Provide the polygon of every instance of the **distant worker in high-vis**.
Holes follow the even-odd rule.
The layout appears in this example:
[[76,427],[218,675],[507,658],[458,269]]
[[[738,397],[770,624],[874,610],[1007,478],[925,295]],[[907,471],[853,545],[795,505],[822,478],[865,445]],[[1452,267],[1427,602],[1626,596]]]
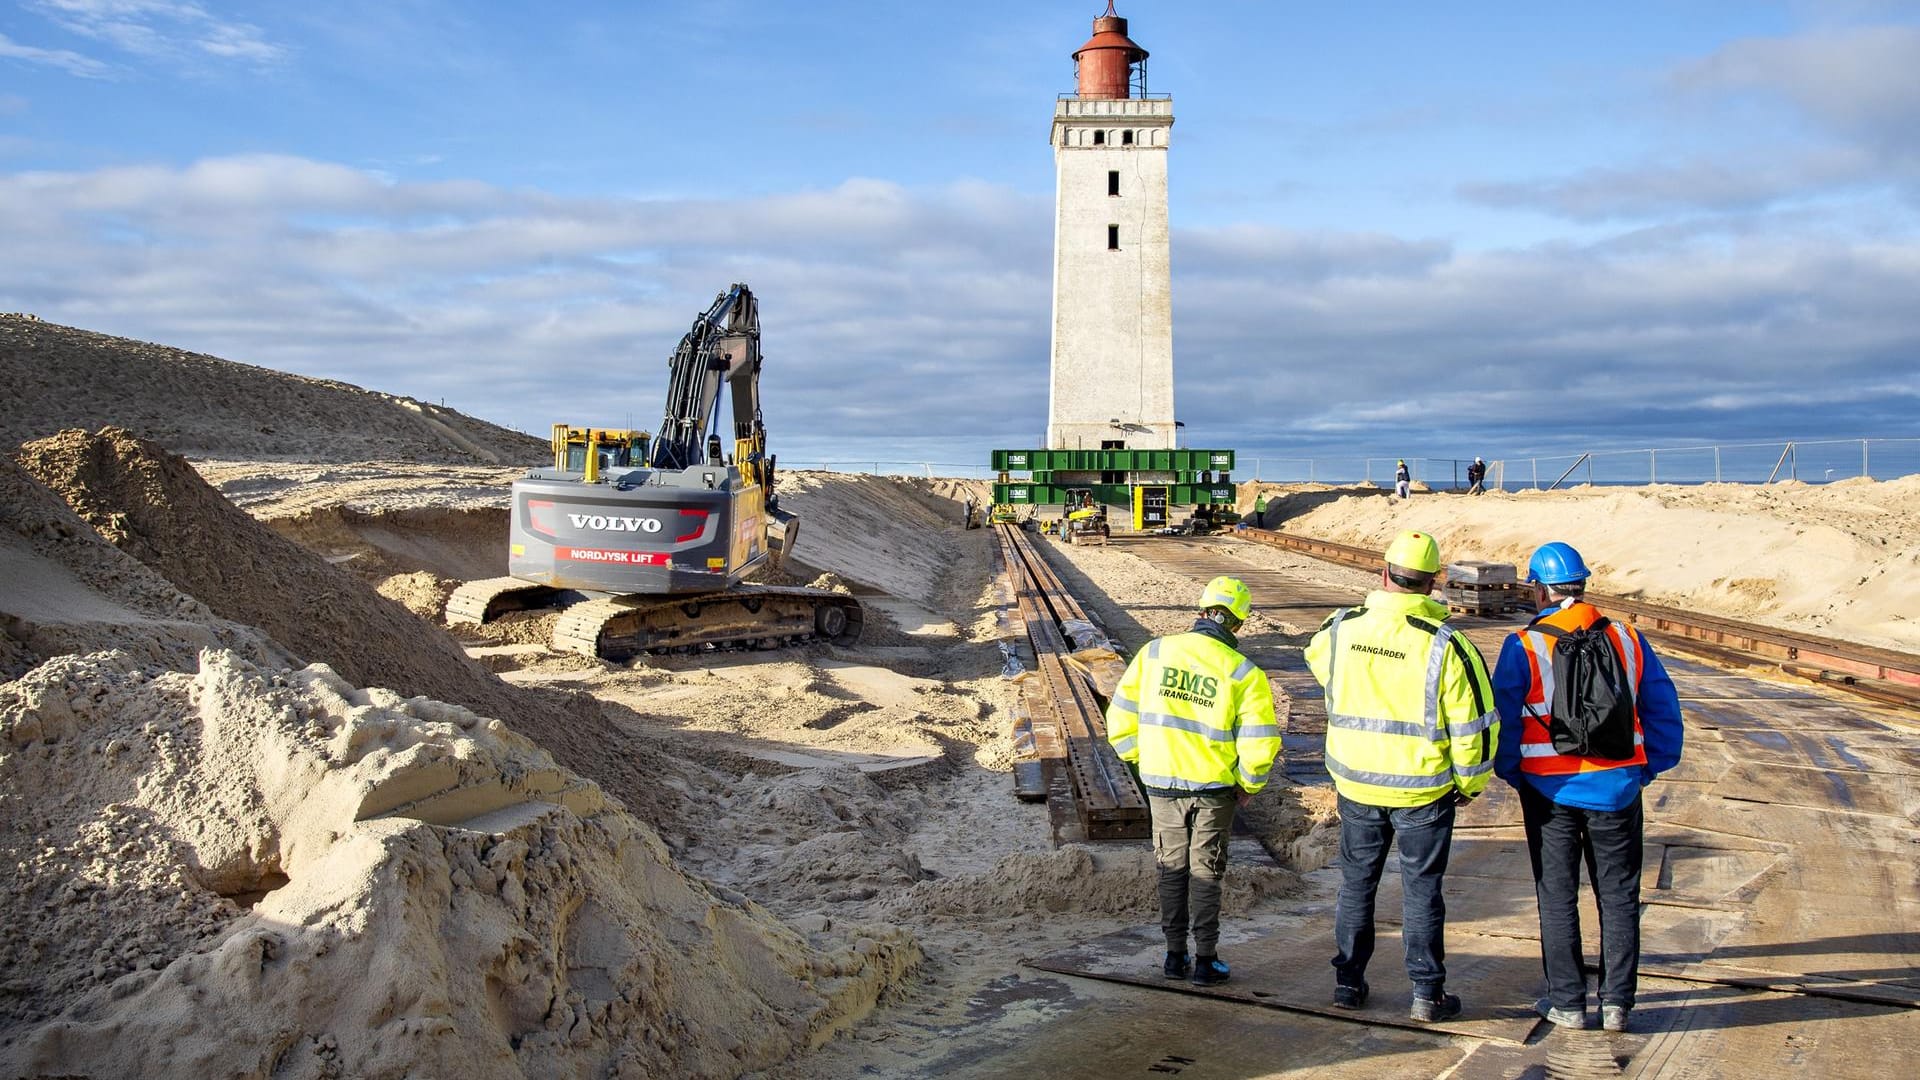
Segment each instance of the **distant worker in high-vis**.
[[[1206,987],[1228,981],[1231,969],[1218,955],[1220,899],[1234,812],[1264,788],[1281,744],[1281,732],[1267,675],[1240,652],[1236,634],[1251,612],[1251,594],[1244,582],[1225,576],[1213,579],[1202,593],[1192,631],[1154,639],[1132,659],[1106,710],[1108,738],[1118,755],[1134,769],[1149,801],[1166,954],[1162,974]],[[1189,930],[1195,954],[1189,963]]]
[[1335,1007],[1362,1008],[1370,993],[1364,975],[1375,946],[1375,899],[1391,846],[1397,838],[1403,893],[1403,938],[1406,968],[1414,990],[1409,1016],[1420,1023],[1446,1020],[1461,1013],[1461,999],[1445,991],[1443,878],[1448,864],[1456,806],[1479,796],[1491,777],[1499,723],[1483,656],[1465,636],[1445,624],[1447,609],[1430,597],[1441,566],[1437,546],[1431,535],[1403,531],[1387,549],[1379,587],[1368,594],[1362,606],[1334,611],[1308,645],[1304,659],[1323,688],[1327,722],[1325,761],[1337,792],[1341,827],[1338,862],[1342,877],[1335,912]]

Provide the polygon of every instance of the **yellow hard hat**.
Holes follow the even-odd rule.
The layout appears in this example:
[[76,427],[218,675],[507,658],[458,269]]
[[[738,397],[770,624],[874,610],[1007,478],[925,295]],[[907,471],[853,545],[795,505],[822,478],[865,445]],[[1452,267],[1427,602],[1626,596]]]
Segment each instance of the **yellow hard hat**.
[[1421,532],[1407,531],[1399,534],[1385,552],[1385,561],[1391,565],[1422,573],[1437,573],[1440,568],[1439,554],[1436,541],[1429,535]]
[[1240,580],[1225,575],[1211,579],[1203,592],[1197,607],[1203,611],[1216,607],[1226,608],[1236,619],[1244,621],[1251,612],[1251,597],[1249,588]]

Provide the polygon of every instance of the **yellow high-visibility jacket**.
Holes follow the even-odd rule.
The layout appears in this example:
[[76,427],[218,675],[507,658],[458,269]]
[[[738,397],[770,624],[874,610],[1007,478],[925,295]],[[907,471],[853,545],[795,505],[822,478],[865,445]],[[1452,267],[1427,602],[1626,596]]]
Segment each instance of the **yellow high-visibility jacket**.
[[1485,663],[1474,644],[1445,624],[1446,607],[1423,595],[1374,590],[1360,607],[1333,612],[1308,644],[1304,658],[1324,689],[1327,720],[1325,763],[1340,794],[1363,804],[1391,807],[1421,806],[1453,790],[1470,797],[1482,791],[1489,780],[1498,739],[1498,716]]
[[1156,639],[1132,659],[1106,709],[1107,737],[1120,758],[1138,766],[1141,782],[1156,793],[1176,796],[1227,792],[1236,787],[1249,794],[1262,790],[1282,743],[1267,675],[1226,641],[1230,636],[1206,623],[1207,629]]

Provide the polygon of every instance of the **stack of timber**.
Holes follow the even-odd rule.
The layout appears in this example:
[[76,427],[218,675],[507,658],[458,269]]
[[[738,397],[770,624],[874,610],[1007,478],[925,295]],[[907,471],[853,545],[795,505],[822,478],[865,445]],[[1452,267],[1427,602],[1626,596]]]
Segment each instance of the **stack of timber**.
[[1443,590],[1445,603],[1452,612],[1471,615],[1496,615],[1521,610],[1525,599],[1517,580],[1515,568],[1511,564],[1474,561],[1464,561],[1447,564]]
[[1072,636],[1092,624],[1020,528],[1004,524],[996,526],[1016,605],[1035,658],[1035,676],[1024,680],[1014,736],[1017,748],[1031,755],[1015,767],[1015,795],[1031,801],[1044,800],[1069,810],[1084,840],[1142,839],[1150,834],[1146,799],[1106,739],[1103,704],[1086,667],[1073,658],[1080,645]]

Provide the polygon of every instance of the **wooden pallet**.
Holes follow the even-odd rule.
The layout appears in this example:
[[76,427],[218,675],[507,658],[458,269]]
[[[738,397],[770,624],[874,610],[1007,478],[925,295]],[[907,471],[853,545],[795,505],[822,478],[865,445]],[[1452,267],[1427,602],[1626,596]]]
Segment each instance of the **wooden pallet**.
[[1443,588],[1444,601],[1451,612],[1472,615],[1496,615],[1522,610],[1523,595],[1517,583],[1479,584],[1450,581]]

